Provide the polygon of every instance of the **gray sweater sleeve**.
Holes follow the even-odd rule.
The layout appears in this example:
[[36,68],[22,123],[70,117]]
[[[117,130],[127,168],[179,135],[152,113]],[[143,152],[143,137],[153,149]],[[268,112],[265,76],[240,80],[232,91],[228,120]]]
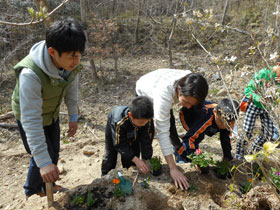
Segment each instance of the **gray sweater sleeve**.
[[20,100],[21,122],[27,138],[27,142],[31,151],[31,153],[38,167],[48,165],[46,164],[52,162],[48,151],[43,128],[42,109],[41,83],[39,77],[31,70],[26,68],[22,70],[22,71],[19,77],[19,94]]
[[70,85],[70,86],[64,98],[64,101],[66,105],[68,110],[68,114],[71,116],[72,115],[78,115],[78,105],[77,107],[78,101],[78,89],[79,79],[79,75],[77,75],[73,81]]

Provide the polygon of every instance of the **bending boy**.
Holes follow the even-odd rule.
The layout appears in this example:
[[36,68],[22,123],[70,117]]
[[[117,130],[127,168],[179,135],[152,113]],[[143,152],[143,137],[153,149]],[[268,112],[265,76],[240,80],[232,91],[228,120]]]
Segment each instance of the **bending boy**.
[[[105,134],[105,147],[106,153],[103,159],[101,169],[102,175],[106,175],[110,170],[116,167],[118,153],[121,153],[121,160],[123,168],[128,168],[133,165],[136,165],[138,171],[145,174],[149,172],[150,168],[146,160],[150,159],[153,153],[152,144],[154,136],[153,111],[153,104],[148,97],[139,96],[132,101],[129,106],[120,106],[115,108],[109,113],[107,123]],[[140,159],[140,154],[141,152],[142,159]]]
[[[26,181],[24,187],[27,198],[33,194],[44,195],[45,182],[55,182],[59,177],[59,171],[57,165],[59,156],[60,142],[59,109],[63,98],[67,107],[70,120],[69,125],[68,136],[74,136],[77,130],[78,110],[77,104],[78,100],[78,74],[81,69],[79,63],[83,52],[85,48],[85,43],[86,39],[82,27],[72,19],[56,22],[47,30],[45,41],[37,42],[31,49],[28,56],[19,62],[14,68],[16,76],[16,86],[13,93],[12,100],[12,108],[18,124],[21,137],[24,145],[27,152],[32,155]],[[54,187],[58,190],[58,185]]]
[[183,107],[180,111],[180,116],[181,122],[183,126],[187,132],[183,138],[182,137],[183,142],[172,142],[176,148],[175,155],[176,162],[189,162],[191,161],[185,157],[195,152],[195,150],[199,148],[199,144],[201,143],[205,136],[212,136],[218,132],[220,133],[220,142],[222,147],[223,153],[223,158],[228,160],[232,160],[230,136],[232,130],[236,119],[239,112],[239,103],[234,100],[232,101],[228,99],[223,99],[217,104],[209,101],[205,101],[204,107],[200,110],[193,109],[187,109]]

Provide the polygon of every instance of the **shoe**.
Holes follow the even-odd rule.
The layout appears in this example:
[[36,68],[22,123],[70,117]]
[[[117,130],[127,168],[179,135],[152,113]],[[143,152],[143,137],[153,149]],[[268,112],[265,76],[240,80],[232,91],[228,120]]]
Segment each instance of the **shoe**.
[[176,163],[183,164],[184,163],[188,163],[189,162],[188,159],[181,156],[179,154],[177,151],[174,151],[173,155],[174,153]]

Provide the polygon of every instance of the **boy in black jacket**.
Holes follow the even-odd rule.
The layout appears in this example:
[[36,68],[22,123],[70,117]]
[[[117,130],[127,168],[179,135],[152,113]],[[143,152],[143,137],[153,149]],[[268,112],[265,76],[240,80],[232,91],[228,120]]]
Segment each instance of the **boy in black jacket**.
[[205,135],[212,136],[218,132],[220,132],[220,140],[223,152],[223,158],[229,160],[229,161],[233,159],[231,152],[231,143],[230,138],[231,130],[233,129],[235,121],[239,112],[239,103],[233,99],[232,103],[230,99],[223,99],[217,104],[206,100],[203,109],[199,110],[182,108],[180,111],[180,116],[181,122],[183,126],[187,132],[182,139],[184,143],[173,143],[176,149],[174,154],[177,162],[190,162],[190,160],[185,157],[195,152],[195,150],[199,148],[199,143],[204,139]]
[[[144,174],[149,173],[150,168],[146,160],[151,159],[153,151],[152,146],[152,141],[154,137],[154,126],[152,118],[153,118],[153,104],[148,97],[140,96],[134,99],[129,106],[119,106],[115,108],[109,113],[107,123],[105,134],[105,147],[106,153],[103,159],[101,169],[102,175],[106,175],[110,170],[116,167],[118,151],[121,155],[121,160],[124,168],[128,168],[133,165],[136,165],[138,171]],[[142,159],[140,159],[140,151],[141,153]]]

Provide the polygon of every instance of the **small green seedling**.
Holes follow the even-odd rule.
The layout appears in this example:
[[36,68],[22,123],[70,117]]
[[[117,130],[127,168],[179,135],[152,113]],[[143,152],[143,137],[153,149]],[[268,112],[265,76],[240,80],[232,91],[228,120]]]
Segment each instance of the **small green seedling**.
[[150,177],[146,178],[142,181],[144,182],[141,182],[141,186],[144,188],[149,188],[149,183],[148,182],[150,179]]
[[186,190],[189,192],[195,192],[196,190],[196,186],[194,185],[190,185],[188,189]]
[[252,187],[252,183],[249,181],[245,181],[241,184],[240,189],[240,191],[244,194],[246,194],[248,191],[249,193],[249,191]]
[[83,195],[80,195],[76,194],[73,199],[71,203],[73,205],[71,206],[76,206],[81,205],[85,203],[85,199]]
[[92,207],[95,203],[97,200],[94,196],[92,192],[88,192],[87,199],[87,203],[86,201],[87,207]]
[[118,198],[121,197],[125,196],[125,194],[121,188],[119,187],[121,186],[116,185],[113,191],[114,197]]

